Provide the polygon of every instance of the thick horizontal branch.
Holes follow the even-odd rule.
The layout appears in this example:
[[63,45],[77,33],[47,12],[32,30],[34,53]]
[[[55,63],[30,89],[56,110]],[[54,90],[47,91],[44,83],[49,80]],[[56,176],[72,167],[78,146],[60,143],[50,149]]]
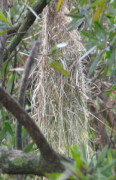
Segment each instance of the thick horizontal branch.
[[56,167],[58,166],[54,164],[54,166],[52,165],[48,162],[43,159],[42,158],[41,156],[32,154],[33,153],[24,153],[18,150],[9,151],[7,150],[0,150],[0,172],[3,174],[28,174],[41,176],[45,176],[46,173],[49,173],[62,172],[62,168]]

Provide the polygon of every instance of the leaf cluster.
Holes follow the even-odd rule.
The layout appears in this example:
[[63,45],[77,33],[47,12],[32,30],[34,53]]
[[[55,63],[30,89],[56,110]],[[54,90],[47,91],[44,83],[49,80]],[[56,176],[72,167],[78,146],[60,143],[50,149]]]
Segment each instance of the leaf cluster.
[[[79,29],[81,33],[87,49],[90,53],[86,53],[86,57],[92,54],[93,57],[90,69],[89,70],[89,75],[92,75],[95,70],[100,67],[104,76],[108,75],[110,76],[116,74],[116,23],[116,14],[115,10],[116,6],[116,2],[115,1],[99,0],[90,1],[84,0],[83,1],[77,0],[79,1],[75,1],[75,7],[70,13],[68,16],[72,17],[72,21],[69,26],[69,30],[78,29]],[[94,49],[91,48],[95,47],[94,48]],[[93,49],[92,50],[92,51],[89,50]]]
[[95,180],[114,180],[116,177],[115,173],[116,169],[116,157],[115,159],[116,151],[114,150],[108,149],[108,147],[106,147],[101,151],[98,152],[91,157],[93,158],[87,158],[87,156],[86,147],[82,145],[79,151],[79,147],[76,146],[78,145],[74,145],[70,150],[72,156],[74,160],[74,164],[73,165],[67,164],[65,164],[66,169],[64,173],[60,174],[47,175],[52,179],[63,180],[69,179],[74,180]]

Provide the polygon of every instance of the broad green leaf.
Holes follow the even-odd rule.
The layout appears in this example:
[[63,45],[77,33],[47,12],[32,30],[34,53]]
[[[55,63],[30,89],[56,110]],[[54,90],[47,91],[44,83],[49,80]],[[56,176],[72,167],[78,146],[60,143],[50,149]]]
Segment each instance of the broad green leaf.
[[9,122],[5,122],[5,127],[7,131],[8,132],[9,132],[12,137],[14,134],[11,124]]
[[74,18],[69,25],[68,30],[68,31],[72,31],[72,30],[80,28],[83,23],[85,18],[83,17],[79,19]]
[[48,64],[55,70],[59,71],[62,75],[67,76],[71,75],[70,74],[70,72],[64,69],[63,66],[60,61],[51,59],[49,57],[48,62]]
[[94,34],[93,36],[91,32],[89,32],[82,30],[81,33],[82,35],[86,36],[86,37],[91,39],[95,39]]
[[81,156],[78,149],[77,145],[74,145],[72,149],[71,147],[70,150],[72,156],[76,163],[76,167],[79,171],[83,166],[83,164]]
[[103,42],[105,47],[106,39],[106,32],[104,27],[98,22],[97,21],[94,25],[94,30],[95,32],[94,33],[98,41],[99,39],[100,43],[102,40],[102,44],[103,44]]
[[6,18],[4,14],[0,11],[0,20],[4,21],[6,24],[10,24],[9,20]]
[[32,150],[35,143],[33,142],[29,144],[24,148],[24,150],[23,151],[27,153],[31,151]]
[[54,179],[58,180],[58,178],[59,178],[61,174],[59,173],[50,173],[52,174],[46,173],[46,176],[52,180],[56,180]]

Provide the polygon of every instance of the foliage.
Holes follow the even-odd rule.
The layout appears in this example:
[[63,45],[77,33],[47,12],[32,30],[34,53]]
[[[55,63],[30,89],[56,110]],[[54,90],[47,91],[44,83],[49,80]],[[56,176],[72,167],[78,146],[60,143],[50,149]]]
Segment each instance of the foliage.
[[[92,60],[89,72],[89,77],[98,71],[102,71],[101,75],[105,77],[108,76],[111,81],[111,87],[103,95],[107,97],[111,96],[116,99],[116,83],[115,79],[116,75],[116,22],[115,10],[116,4],[115,0],[96,0],[92,1],[82,0],[73,0],[74,7],[68,16],[72,17],[72,21],[69,26],[69,30],[79,29],[82,36],[82,40],[87,48],[87,52],[82,56],[81,60],[84,61],[90,55]],[[64,180],[71,177],[71,179],[100,180],[115,180],[115,168],[116,161],[115,156],[116,150],[109,150],[107,147],[93,155],[91,159],[86,157],[86,148],[82,146],[81,151],[77,148],[79,147],[75,146],[69,149],[74,160],[75,160],[74,165],[65,164],[67,170],[62,174],[56,174],[48,176],[52,179]],[[6,88],[7,92],[16,97],[17,98],[18,91],[20,78],[22,74],[23,68],[25,61],[25,53],[28,57],[28,52],[30,48],[30,41],[22,41],[16,49],[13,56],[4,61],[0,75],[1,84]],[[16,128],[16,124],[12,115],[0,107],[0,144],[6,148],[10,148],[15,146],[15,134],[14,129]],[[22,1],[15,1],[14,5],[7,13],[7,17],[0,11],[0,35],[2,35],[19,22],[23,21],[24,15],[25,6]],[[65,66],[62,62],[58,60],[61,55],[58,51],[58,49],[66,46],[68,44],[62,43],[53,47],[50,54],[48,58],[48,65],[52,68],[57,71],[61,74],[65,76],[70,76],[70,71],[66,70]],[[29,152],[33,150],[35,146],[35,142],[31,142],[24,148],[24,152]],[[30,94],[31,93],[27,92],[26,97],[26,105],[25,109],[28,110],[32,107],[29,102]],[[62,5],[63,0],[59,0],[57,4],[56,10],[59,11]],[[10,42],[12,41],[12,37],[8,37],[8,40],[5,47],[9,46]],[[27,4],[31,6],[36,0],[30,0]],[[25,138],[26,136],[26,130],[23,128],[22,136]],[[32,30],[31,28],[32,40],[35,40],[33,28]],[[23,16],[20,15],[24,14]]]
[[102,69],[103,75],[107,75],[116,74],[116,24],[115,26],[116,21],[116,17],[115,13],[116,4],[115,0],[109,0],[111,1],[103,0],[96,0],[92,1],[82,0],[84,1],[77,0],[79,1],[75,1],[75,8],[70,12],[69,16],[73,18],[73,19],[69,26],[69,30],[78,29],[80,29],[80,31],[83,37],[83,39],[87,48],[89,52],[84,57],[84,58],[89,55],[92,54],[93,58],[93,63],[92,63],[89,71],[89,75],[92,75],[95,70],[95,69],[100,68]]
[[78,145],[74,145],[70,150],[73,160],[74,158],[74,163],[73,165],[67,164],[65,164],[66,169],[64,173],[62,174],[58,174],[48,175],[51,179],[64,180],[68,179],[68,178],[72,180],[81,180],[79,179],[88,180],[114,180],[116,177],[115,173],[116,167],[116,150],[112,150],[107,148],[109,147],[105,147],[102,151],[100,151],[93,155],[90,159],[86,157],[86,147],[85,147],[82,145],[80,149],[76,146]]
[[[72,18],[72,20],[68,27],[70,31],[75,30],[79,30],[82,36],[82,41],[85,46],[87,50],[85,54],[81,58],[84,64],[88,63],[87,72],[88,77],[90,80],[91,86],[94,87],[92,93],[94,97],[91,97],[93,106],[96,110],[91,112],[94,114],[94,120],[97,119],[99,125],[102,126],[101,124],[104,123],[104,131],[107,135],[107,139],[111,141],[112,133],[114,142],[116,137],[114,132],[115,126],[116,103],[114,102],[116,98],[116,41],[116,4],[115,0],[89,0],[91,1],[85,0],[74,0],[74,7],[68,15]],[[102,141],[103,139],[103,131],[100,131]],[[107,125],[111,127],[108,128],[113,130],[109,131],[106,127]],[[107,109],[110,105],[110,111]],[[98,121],[100,119],[101,123]],[[103,113],[100,112],[103,110]],[[99,91],[100,89],[100,95]],[[97,83],[100,82],[102,83]]]
[[61,74],[65,76],[69,76],[70,74],[70,72],[66,70],[65,71],[65,66],[64,62],[60,61],[60,59],[59,59],[62,55],[62,53],[59,53],[58,50],[60,48],[62,48],[68,45],[66,42],[65,43],[61,43],[56,45],[52,47],[50,54],[50,57],[46,60],[48,60],[48,64],[56,71],[60,72]]
[[62,5],[63,1],[64,0],[58,0],[58,1],[57,5],[56,10],[59,11]]

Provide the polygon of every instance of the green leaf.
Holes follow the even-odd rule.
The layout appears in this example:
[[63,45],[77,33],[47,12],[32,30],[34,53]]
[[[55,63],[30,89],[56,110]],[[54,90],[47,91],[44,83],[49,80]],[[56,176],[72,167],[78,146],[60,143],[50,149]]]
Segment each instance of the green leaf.
[[97,21],[94,25],[94,29],[95,33],[94,31],[96,38],[96,39],[100,40],[101,43],[105,43],[104,44],[105,47],[106,40],[106,36],[107,38],[105,28],[103,27],[104,26],[99,23]]
[[64,69],[62,63],[60,61],[51,59],[49,57],[48,62],[48,64],[55,70],[59,71],[62,75],[67,76],[71,75],[70,74],[70,72]]
[[95,37],[96,36],[92,35],[91,31],[90,33],[86,31],[82,30],[81,33],[82,35],[86,36],[86,37],[91,39],[95,39]]
[[75,14],[68,14],[67,16],[74,18],[77,20],[83,17],[81,16],[83,15]]
[[7,131],[7,133],[8,131],[10,135],[13,136],[14,134],[12,127],[10,123],[11,122],[5,122],[5,127]]
[[109,150],[108,155],[108,159],[111,164],[113,162],[113,158],[111,152]]
[[12,82],[14,81],[16,74],[11,74],[10,76],[9,74],[8,80],[7,87],[6,87],[8,92],[10,93],[12,88]]
[[27,3],[30,5],[34,3],[35,1],[36,0],[31,0]]
[[100,152],[99,152],[97,160],[97,166],[100,166],[101,162],[102,164],[108,152],[108,147],[107,146]]
[[116,91],[116,85],[114,85],[111,87],[112,91]]
[[81,157],[84,163],[87,165],[87,157],[86,148],[84,144],[82,144],[81,147],[81,152],[80,150]]
[[111,51],[111,56],[109,60],[108,59],[108,64],[111,68],[113,64],[116,64],[116,47],[114,46]]
[[0,36],[8,32],[8,30],[2,30],[4,31],[0,31]]
[[101,168],[101,173],[107,176],[110,174],[111,169],[115,168],[116,166],[116,162],[114,161],[111,163],[106,164],[108,165],[103,165],[105,166]]
[[81,0],[80,3],[82,6],[87,3],[88,3],[88,0]]
[[4,22],[0,20],[0,31],[8,30],[9,26]]
[[105,76],[109,74],[109,66],[107,65],[105,65],[103,73],[104,77]]
[[79,171],[83,166],[82,159],[78,149],[78,146],[76,145],[74,145],[72,149],[71,147],[70,150],[72,156],[76,163],[76,167]]
[[6,18],[4,14],[0,11],[0,19],[6,23],[6,24],[10,24],[9,20]]
[[0,180],[4,180],[1,176],[0,179]]
[[59,173],[51,173],[53,174],[46,173],[46,176],[52,180],[58,179],[59,178],[61,174]]
[[74,18],[69,25],[68,30],[71,31],[75,29],[78,29],[83,23],[85,18],[84,17],[79,19],[78,20]]
[[102,55],[102,53],[98,54],[97,56],[90,67],[89,71],[89,75],[92,75],[94,71],[95,70],[98,63],[101,59]]
[[[115,83],[116,85],[116,68],[115,67],[111,70],[110,74],[110,78],[111,82]],[[115,87],[114,86],[114,88],[115,88]]]
[[56,45],[52,47],[50,54],[52,54],[52,55],[58,51],[58,49]]
[[31,151],[32,150],[35,143],[33,142],[29,144],[24,148],[24,150],[23,151],[27,153]]
[[99,0],[98,2],[98,6],[97,6],[95,11],[93,15],[93,22],[97,22],[100,18],[100,17],[103,12],[105,8],[106,2],[106,0]]
[[2,69],[0,73],[3,74],[4,74],[8,66],[8,62],[7,59],[4,63],[3,61],[2,68]]
[[52,0],[47,0],[47,4],[48,3]]
[[5,127],[0,131],[0,140],[4,138],[6,135],[6,133],[7,131]]

